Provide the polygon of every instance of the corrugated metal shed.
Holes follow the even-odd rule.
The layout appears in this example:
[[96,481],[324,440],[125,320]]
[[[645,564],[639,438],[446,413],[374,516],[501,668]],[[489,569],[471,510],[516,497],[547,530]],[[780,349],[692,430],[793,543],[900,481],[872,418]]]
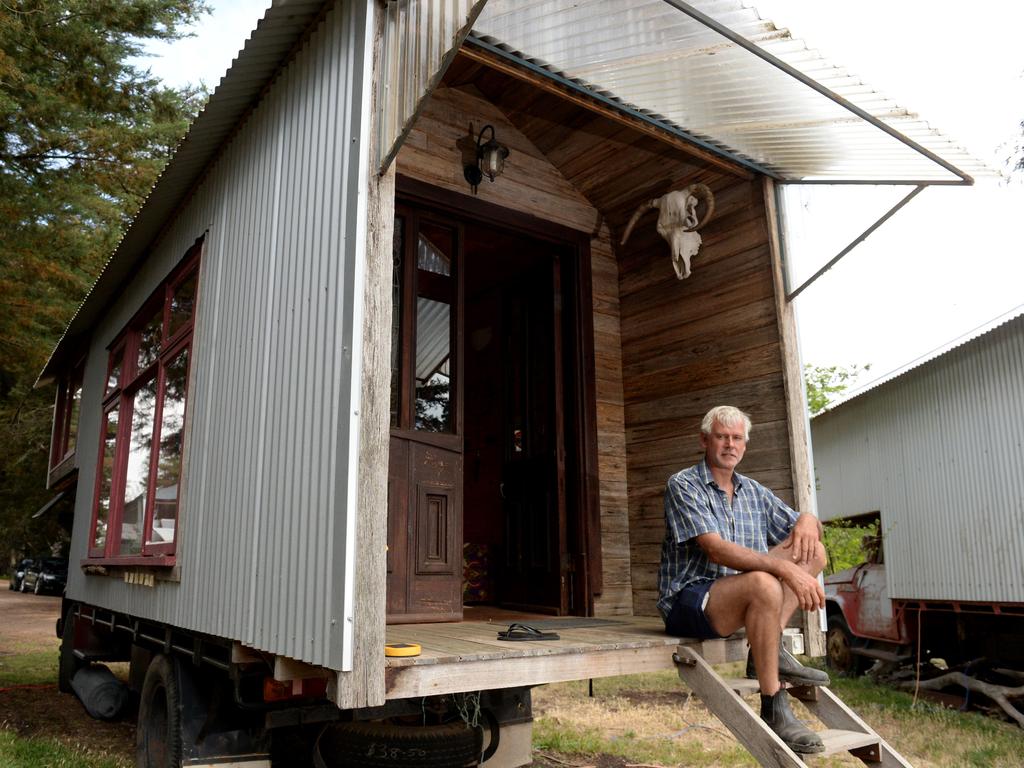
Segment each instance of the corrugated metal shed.
[[823,520],[881,511],[889,593],[893,598],[1024,603],[1024,397],[1024,313],[812,420],[813,453],[818,485],[818,508]]
[[[489,0],[474,28],[474,35],[510,50],[529,63],[556,72],[592,92],[610,98],[732,156],[746,160],[782,180],[883,180],[960,181],[959,175],[918,150],[935,153],[969,174],[989,174],[985,167],[920,119],[818,54],[738,0],[698,0],[688,3],[671,0],[529,0]],[[758,49],[848,101],[854,110],[827,97],[777,66],[742,47],[708,23],[717,24],[756,45]],[[885,123],[881,128],[855,113],[857,108]],[[895,132],[919,144],[919,150],[907,145]]]

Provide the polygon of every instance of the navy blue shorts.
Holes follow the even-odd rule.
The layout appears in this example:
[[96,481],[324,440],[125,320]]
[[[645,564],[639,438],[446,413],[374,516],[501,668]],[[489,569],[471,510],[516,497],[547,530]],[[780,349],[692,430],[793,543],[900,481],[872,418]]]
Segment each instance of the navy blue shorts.
[[703,640],[722,637],[712,628],[704,613],[705,598],[714,581],[701,581],[686,586],[675,596],[670,613],[665,619],[666,632],[671,635]]

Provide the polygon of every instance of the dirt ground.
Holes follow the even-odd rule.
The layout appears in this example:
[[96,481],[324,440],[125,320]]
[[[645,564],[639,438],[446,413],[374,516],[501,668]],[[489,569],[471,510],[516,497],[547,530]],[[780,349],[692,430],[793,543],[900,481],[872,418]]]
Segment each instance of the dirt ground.
[[[22,735],[51,738],[79,752],[83,751],[131,760],[134,754],[134,719],[109,723],[91,718],[74,695],[59,693],[55,681],[51,683],[24,685],[0,685],[0,727]],[[9,591],[7,581],[0,582],[0,666],[4,657],[16,653],[52,651],[56,655],[58,643],[55,633],[55,624],[60,612],[60,598]]]

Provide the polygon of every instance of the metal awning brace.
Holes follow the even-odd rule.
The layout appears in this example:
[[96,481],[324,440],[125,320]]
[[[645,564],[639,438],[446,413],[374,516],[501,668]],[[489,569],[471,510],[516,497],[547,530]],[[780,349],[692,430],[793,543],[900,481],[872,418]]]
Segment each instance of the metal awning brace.
[[823,58],[739,0],[634,0],[594,0],[584,3],[561,0],[489,0],[476,21],[467,42],[613,108],[776,181],[776,196],[782,185],[911,185],[915,188],[799,287],[787,293],[787,301],[795,298],[929,185],[973,185],[973,175],[992,175],[990,170],[926,123]]

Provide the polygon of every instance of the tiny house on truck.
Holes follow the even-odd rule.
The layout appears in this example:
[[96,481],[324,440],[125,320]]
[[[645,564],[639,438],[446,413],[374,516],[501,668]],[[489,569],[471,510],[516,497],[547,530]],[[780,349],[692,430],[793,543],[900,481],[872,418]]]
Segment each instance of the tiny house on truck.
[[[139,764],[163,766],[159,754],[179,755],[187,765],[263,759],[294,735],[338,720],[360,726],[325,737],[340,751],[405,713],[481,711],[494,736],[465,746],[501,766],[529,762],[530,685],[675,667],[679,639],[665,636],[654,607],[665,479],[700,456],[696,438],[702,413],[724,401],[750,411],[756,426],[743,468],[801,510],[813,510],[801,377],[780,232],[781,187],[791,183],[969,183],[976,163],[921,123],[836,69],[815,81],[820,60],[741,2],[595,2],[292,0],[273,4],[196,120],[55,349],[42,375],[58,382],[51,486],[76,489],[71,571],[62,624],[61,687],[83,662],[130,657],[132,684],[142,691]],[[495,632],[522,618],[555,627],[557,642],[501,642]],[[702,658],[723,661],[746,653],[742,638],[700,647]],[[807,651],[823,651],[817,617],[804,617]],[[420,649],[420,655],[385,657],[385,644]]]

